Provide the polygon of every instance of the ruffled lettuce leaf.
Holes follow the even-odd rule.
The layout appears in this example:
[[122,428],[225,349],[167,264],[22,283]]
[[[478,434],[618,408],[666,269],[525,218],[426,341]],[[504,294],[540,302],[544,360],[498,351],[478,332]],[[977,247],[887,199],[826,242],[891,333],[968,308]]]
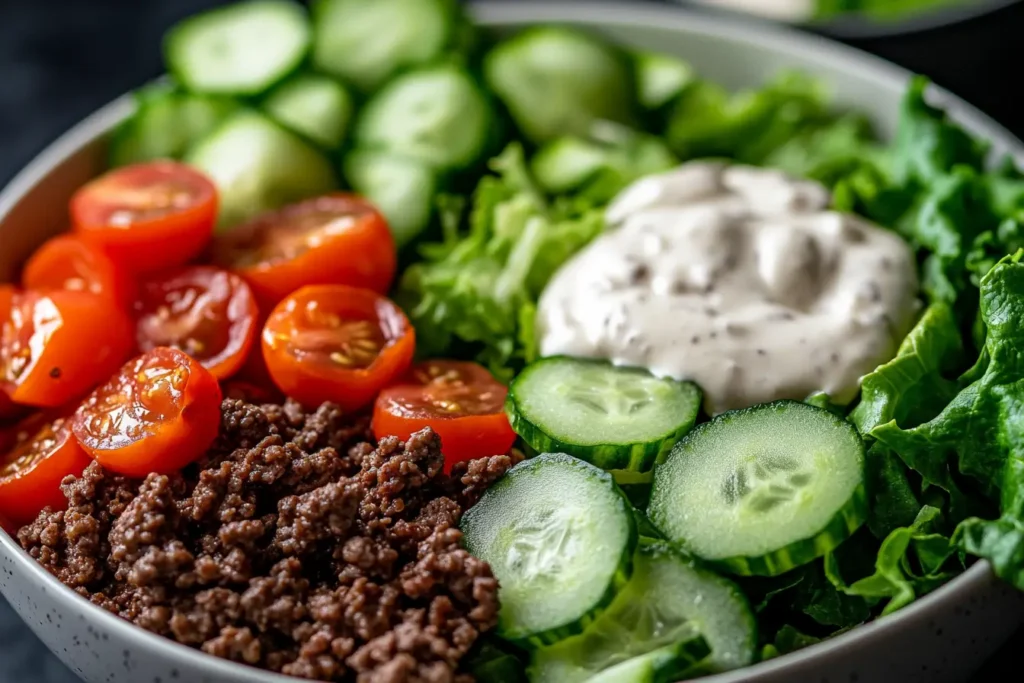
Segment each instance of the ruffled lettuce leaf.
[[826,554],[824,561],[825,574],[836,589],[849,596],[855,596],[874,601],[886,601],[881,615],[892,613],[950,579],[960,569],[955,567],[947,571],[943,568],[956,552],[949,538],[933,530],[941,526],[943,515],[940,509],[926,504],[920,510],[911,525],[895,529],[883,540],[875,561],[874,572],[848,585],[843,577],[837,552]]
[[963,354],[962,340],[952,309],[944,303],[935,303],[928,307],[901,345],[895,358],[879,367],[862,379],[861,401],[851,414],[850,418],[862,433],[868,433],[876,426],[893,421],[904,427],[913,427],[938,414],[956,394],[958,386],[954,380],[947,379],[945,375],[961,366]]
[[727,157],[743,163],[760,164],[779,148],[804,131],[834,118],[828,107],[828,93],[821,82],[802,73],[785,72],[762,88],[731,93],[718,84],[701,80],[692,83],[678,98],[670,115],[665,138],[675,153],[682,159],[705,157]]
[[443,242],[421,246],[423,260],[407,269],[400,284],[398,296],[417,330],[418,351],[424,355],[470,355],[489,368],[500,380],[510,380],[515,371],[537,355],[533,322],[536,302],[543,287],[558,267],[603,230],[603,211],[585,203],[559,205],[549,202],[533,181],[526,164],[522,146],[514,143],[490,163],[495,175],[483,176],[473,194],[467,218],[456,200],[447,200],[442,215]]
[[961,391],[934,419],[910,429],[901,429],[894,420],[871,429],[870,435],[890,447],[913,469],[921,473],[927,483],[936,485],[951,493],[954,489],[952,471],[972,477],[989,497],[998,498],[1000,488],[1004,489],[1003,509],[1008,508],[1005,496],[1018,487],[1002,487],[1003,472],[1011,453],[1024,453],[1024,356],[1024,264],[1019,263],[1022,251],[1001,261],[983,278],[981,285],[981,315],[987,330],[985,350],[988,361],[984,374]]

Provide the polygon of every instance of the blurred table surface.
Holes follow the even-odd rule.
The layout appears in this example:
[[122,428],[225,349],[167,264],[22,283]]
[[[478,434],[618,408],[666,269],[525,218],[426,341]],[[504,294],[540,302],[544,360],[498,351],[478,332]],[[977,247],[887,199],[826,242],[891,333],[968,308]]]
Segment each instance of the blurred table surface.
[[[200,9],[222,3],[218,0],[0,0],[0,186],[49,142],[89,112],[161,72],[160,36],[169,24]],[[984,110],[1018,135],[1024,138],[1024,109],[1015,104],[1021,55],[1019,37],[1024,31],[1024,3],[963,24],[918,34],[870,40],[850,41],[855,45],[929,77]],[[52,658],[0,599],[0,683],[75,683],[76,679]],[[996,673],[1016,669],[1014,651],[1024,650],[1024,632],[1018,634],[974,680],[978,683],[1004,678]]]

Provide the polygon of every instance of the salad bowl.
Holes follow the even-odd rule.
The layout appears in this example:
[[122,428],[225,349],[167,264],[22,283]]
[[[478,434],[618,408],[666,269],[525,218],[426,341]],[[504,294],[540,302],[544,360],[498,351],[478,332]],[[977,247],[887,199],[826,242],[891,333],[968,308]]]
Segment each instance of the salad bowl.
[[[912,75],[870,56],[820,38],[741,19],[723,19],[681,9],[584,2],[478,3],[472,13],[481,24],[503,33],[540,23],[572,24],[601,34],[618,43],[677,55],[691,62],[699,72],[731,89],[761,85],[781,69],[794,68],[818,77],[830,86],[836,106],[856,109],[870,116],[882,139],[895,134],[899,103]],[[995,578],[988,564],[980,560],[959,577],[898,612],[803,650],[743,669],[705,679],[712,683],[748,681],[757,683],[930,682],[963,681],[1024,621],[1024,596]],[[47,646],[89,683],[117,683],[193,681],[198,683],[275,682],[295,679],[226,662],[157,636],[113,616],[65,587],[29,556],[9,534],[0,529],[0,592]],[[65,229],[67,200],[73,191],[105,169],[107,136],[132,112],[132,101],[126,96],[90,116],[44,151],[0,195],[0,282],[15,279],[19,265],[44,239]],[[993,155],[1009,155],[1024,163],[1024,146],[995,122],[949,93],[934,87],[928,95],[970,133],[991,143]]]

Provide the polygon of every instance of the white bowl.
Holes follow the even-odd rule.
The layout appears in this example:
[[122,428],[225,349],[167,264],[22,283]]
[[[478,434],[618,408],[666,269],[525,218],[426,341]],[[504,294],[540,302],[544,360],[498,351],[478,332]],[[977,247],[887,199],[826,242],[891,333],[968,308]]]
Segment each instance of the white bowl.
[[[871,39],[892,37],[947,27],[967,21],[977,19],[1017,3],[1020,0],[961,0],[961,1],[910,12],[905,17],[889,20],[875,18],[863,14],[853,13],[829,19],[807,21],[803,26],[836,38],[847,39]],[[715,4],[716,0],[675,0],[685,4]]]
[[[911,74],[880,60],[821,38],[743,20],[719,18],[675,8],[582,2],[480,4],[473,10],[482,24],[508,31],[533,23],[566,22],[595,30],[620,43],[678,54],[691,61],[701,74],[732,87],[757,86],[782,68],[798,68],[821,77],[834,88],[836,103],[871,114],[884,137],[894,132],[899,101]],[[959,683],[980,666],[1024,620],[1024,597],[994,578],[987,563],[979,562],[962,576],[897,613],[791,655],[705,680],[711,683],[746,681],[761,683]],[[265,683],[295,680],[217,659],[142,630],[100,609],[64,586],[20,549],[16,541],[0,530],[0,592],[51,650],[89,683]],[[15,277],[20,263],[42,240],[65,228],[67,199],[76,188],[103,170],[105,135],[132,110],[130,100],[122,97],[88,118],[51,145],[0,193],[0,281]],[[933,88],[932,96],[971,132],[992,142],[996,153],[1010,153],[1024,161],[1024,145],[994,122],[951,94]]]

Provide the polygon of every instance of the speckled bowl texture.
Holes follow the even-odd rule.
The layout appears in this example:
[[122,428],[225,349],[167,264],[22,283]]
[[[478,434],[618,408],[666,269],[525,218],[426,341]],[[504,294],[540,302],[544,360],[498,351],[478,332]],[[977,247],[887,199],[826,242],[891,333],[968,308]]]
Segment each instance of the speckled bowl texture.
[[[762,24],[654,6],[579,2],[480,4],[474,10],[482,23],[504,31],[539,22],[562,22],[585,26],[624,44],[675,53],[691,61],[703,75],[732,87],[756,86],[782,68],[795,67],[820,76],[832,86],[837,104],[871,113],[881,135],[891,136],[896,122],[898,103],[910,74],[879,60],[820,38]],[[1024,619],[1024,596],[993,578],[987,563],[978,563],[961,577],[896,614],[794,654],[739,671],[706,679],[710,683],[959,683],[980,666]],[[219,660],[151,634],[98,608],[62,585],[20,549],[16,541],[0,530],[0,591],[43,642],[64,662],[89,683],[265,683],[295,680]],[[130,101],[122,98],[96,113],[48,148],[0,194],[0,281],[13,279],[25,257],[47,237],[66,228],[66,201],[76,188],[103,170],[105,135],[131,111]],[[947,93],[937,90],[931,94],[971,131],[992,142],[997,154],[1010,153],[1024,161],[1024,145],[984,115]]]

